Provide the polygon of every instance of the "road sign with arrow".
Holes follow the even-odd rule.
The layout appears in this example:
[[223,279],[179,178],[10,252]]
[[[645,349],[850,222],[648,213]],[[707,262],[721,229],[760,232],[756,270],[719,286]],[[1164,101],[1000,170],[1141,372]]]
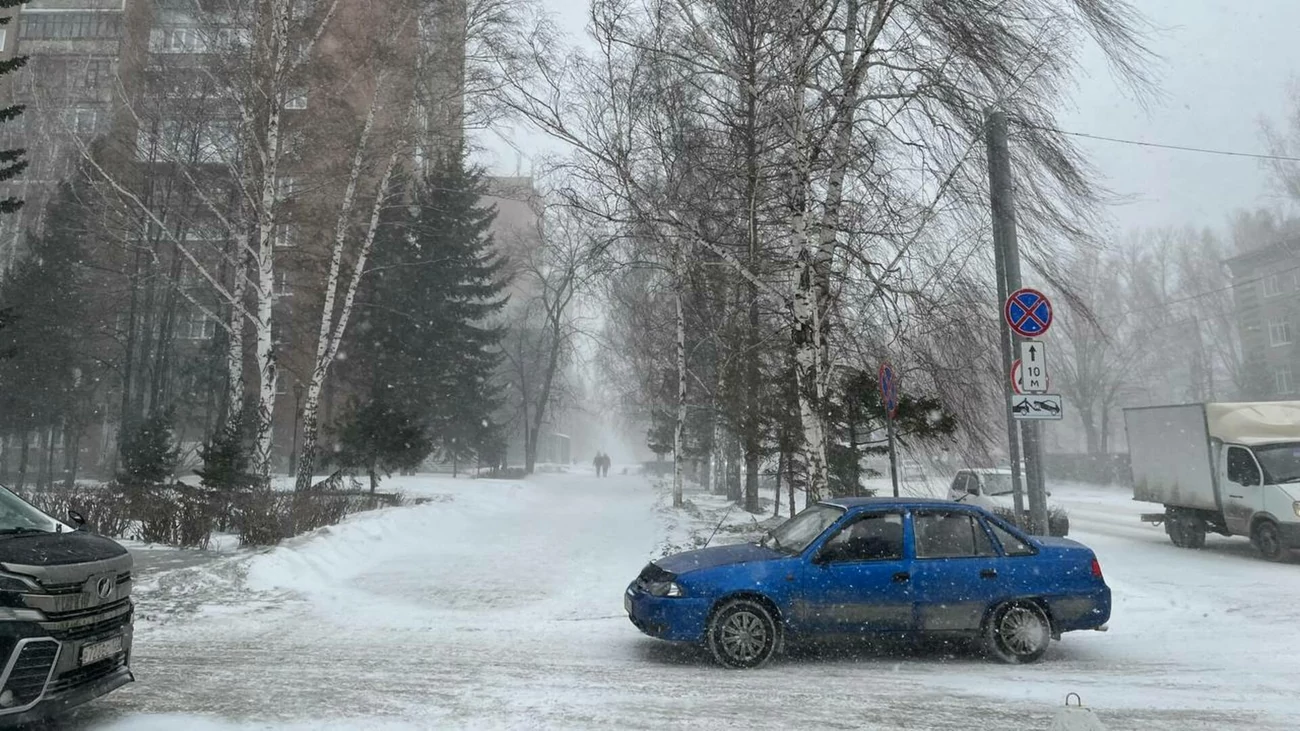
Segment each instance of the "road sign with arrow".
[[1048,375],[1045,343],[1037,340],[1025,340],[1020,345],[1020,367],[1017,375],[1013,366],[1013,384],[1017,385],[1019,391],[1023,393],[1036,394],[1046,393],[1048,389]]

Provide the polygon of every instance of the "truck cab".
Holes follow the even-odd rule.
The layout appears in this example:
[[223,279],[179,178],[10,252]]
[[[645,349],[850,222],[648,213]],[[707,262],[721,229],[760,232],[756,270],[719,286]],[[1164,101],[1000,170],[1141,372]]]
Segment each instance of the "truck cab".
[[1222,511],[1226,533],[1249,536],[1266,558],[1279,559],[1289,550],[1300,548],[1300,440],[1249,444],[1218,443]]
[[118,543],[49,516],[6,489],[0,487],[0,727],[6,728],[44,721],[133,681],[129,667],[132,639],[133,604],[130,597],[133,561],[128,551]]

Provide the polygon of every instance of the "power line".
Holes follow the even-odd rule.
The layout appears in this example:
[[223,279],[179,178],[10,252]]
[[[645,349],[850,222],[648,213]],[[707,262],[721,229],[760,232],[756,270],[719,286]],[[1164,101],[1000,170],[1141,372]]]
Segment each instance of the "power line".
[[1035,125],[1024,125],[1038,129],[1076,137],[1136,146],[1206,154],[1264,160],[1292,162],[1300,162],[1300,157],[1214,149],[1127,139],[1041,126]]

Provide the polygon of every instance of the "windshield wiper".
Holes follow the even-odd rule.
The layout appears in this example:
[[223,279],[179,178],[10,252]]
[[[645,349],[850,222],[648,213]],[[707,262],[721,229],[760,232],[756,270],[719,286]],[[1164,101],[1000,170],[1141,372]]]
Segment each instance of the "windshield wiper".
[[775,535],[773,531],[768,531],[762,540],[761,540],[759,545],[766,548],[768,540],[771,539],[773,549],[784,553],[785,551],[779,540]]

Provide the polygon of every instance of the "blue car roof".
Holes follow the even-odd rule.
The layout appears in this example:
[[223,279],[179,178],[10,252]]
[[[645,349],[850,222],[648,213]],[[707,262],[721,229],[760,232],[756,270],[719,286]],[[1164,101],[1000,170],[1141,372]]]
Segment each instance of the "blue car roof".
[[895,497],[880,496],[882,497],[865,497],[843,498],[821,501],[826,504],[847,509],[867,506],[880,508],[895,507],[902,508],[942,506],[947,507],[974,508],[972,506],[941,498]]

